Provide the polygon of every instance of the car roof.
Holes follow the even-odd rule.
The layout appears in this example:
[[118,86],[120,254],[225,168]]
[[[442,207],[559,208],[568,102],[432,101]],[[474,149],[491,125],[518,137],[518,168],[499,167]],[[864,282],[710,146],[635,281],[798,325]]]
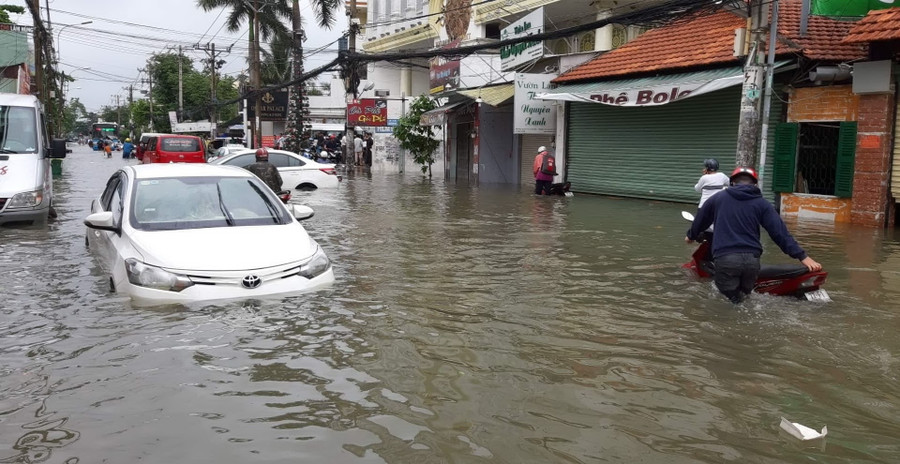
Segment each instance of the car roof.
[[33,95],[23,95],[6,93],[2,93],[0,96],[0,105],[11,106],[17,106],[34,107],[38,106],[38,99]]
[[131,171],[133,178],[138,179],[144,179],[178,177],[254,177],[254,175],[248,171],[239,167],[223,165],[217,165],[202,163],[154,163],[129,166],[124,168]]

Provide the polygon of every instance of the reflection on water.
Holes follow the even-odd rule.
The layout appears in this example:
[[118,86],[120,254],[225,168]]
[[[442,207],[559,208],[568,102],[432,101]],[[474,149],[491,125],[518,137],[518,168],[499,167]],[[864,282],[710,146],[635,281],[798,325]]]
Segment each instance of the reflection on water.
[[[807,250],[831,272],[827,287],[836,302],[827,306],[773,297],[757,297],[736,309],[719,297],[710,283],[691,280],[679,267],[692,250],[681,242],[686,226],[677,204],[593,197],[539,198],[509,187],[460,187],[437,180],[350,172],[338,190],[297,193],[294,200],[316,208],[316,216],[304,224],[336,263],[336,286],[308,295],[271,300],[141,308],[106,292],[104,276],[83,245],[83,216],[113,170],[126,162],[79,150],[65,161],[65,174],[56,183],[60,219],[46,229],[0,230],[0,286],[4,291],[0,330],[0,462],[494,462],[890,462],[898,456],[897,308],[900,247],[892,232],[804,222],[789,225]],[[778,432],[781,416],[815,427],[829,425],[829,439],[809,446]],[[786,261],[769,242],[766,261]]]

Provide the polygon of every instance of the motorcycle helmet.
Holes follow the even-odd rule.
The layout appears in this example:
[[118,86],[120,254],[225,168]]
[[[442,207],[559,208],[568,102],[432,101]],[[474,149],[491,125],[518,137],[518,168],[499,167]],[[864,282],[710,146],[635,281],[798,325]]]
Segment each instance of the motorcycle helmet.
[[547,150],[545,146],[539,146],[537,152],[538,150],[538,154],[539,153],[543,152]]
[[130,143],[132,141],[131,138],[126,138],[125,141]]
[[709,158],[711,159],[705,159],[703,163],[705,168],[709,171],[718,171],[719,169],[719,164],[717,160],[713,158]]
[[261,147],[256,150],[255,157],[257,161],[267,161],[269,156],[269,153],[267,148],[265,147]]
[[731,184],[734,184],[738,176],[743,175],[749,175],[752,179],[754,184],[758,184],[758,176],[755,170],[751,168],[747,167],[737,167],[732,173],[730,177]]

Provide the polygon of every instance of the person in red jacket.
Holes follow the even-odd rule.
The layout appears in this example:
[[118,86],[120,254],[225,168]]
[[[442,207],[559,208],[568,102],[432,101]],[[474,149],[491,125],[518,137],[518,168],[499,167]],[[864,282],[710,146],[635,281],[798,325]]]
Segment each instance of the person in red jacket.
[[539,195],[549,195],[552,183],[555,173],[555,159],[547,150],[545,146],[539,146],[537,155],[534,160],[533,167],[533,171],[535,179],[535,189],[534,194]]

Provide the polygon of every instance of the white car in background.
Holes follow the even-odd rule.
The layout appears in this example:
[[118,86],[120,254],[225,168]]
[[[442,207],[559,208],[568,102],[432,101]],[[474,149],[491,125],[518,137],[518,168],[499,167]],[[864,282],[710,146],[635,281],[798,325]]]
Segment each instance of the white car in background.
[[92,202],[91,213],[84,221],[87,227],[86,244],[99,258],[108,278],[111,291],[126,294],[136,300],[157,303],[178,303],[237,298],[256,298],[278,294],[300,292],[318,288],[334,283],[334,275],[329,258],[298,221],[312,217],[314,211],[302,205],[285,205],[266,185],[250,172],[236,167],[201,164],[149,164],[123,167],[110,178],[101,196]]
[[[334,188],[338,187],[342,179],[335,170],[335,164],[322,164],[288,151],[269,149],[269,162],[277,168],[283,181],[281,189],[286,190],[314,190],[320,188]],[[210,161],[211,164],[226,165],[245,167],[255,162],[255,149],[245,149]]]

